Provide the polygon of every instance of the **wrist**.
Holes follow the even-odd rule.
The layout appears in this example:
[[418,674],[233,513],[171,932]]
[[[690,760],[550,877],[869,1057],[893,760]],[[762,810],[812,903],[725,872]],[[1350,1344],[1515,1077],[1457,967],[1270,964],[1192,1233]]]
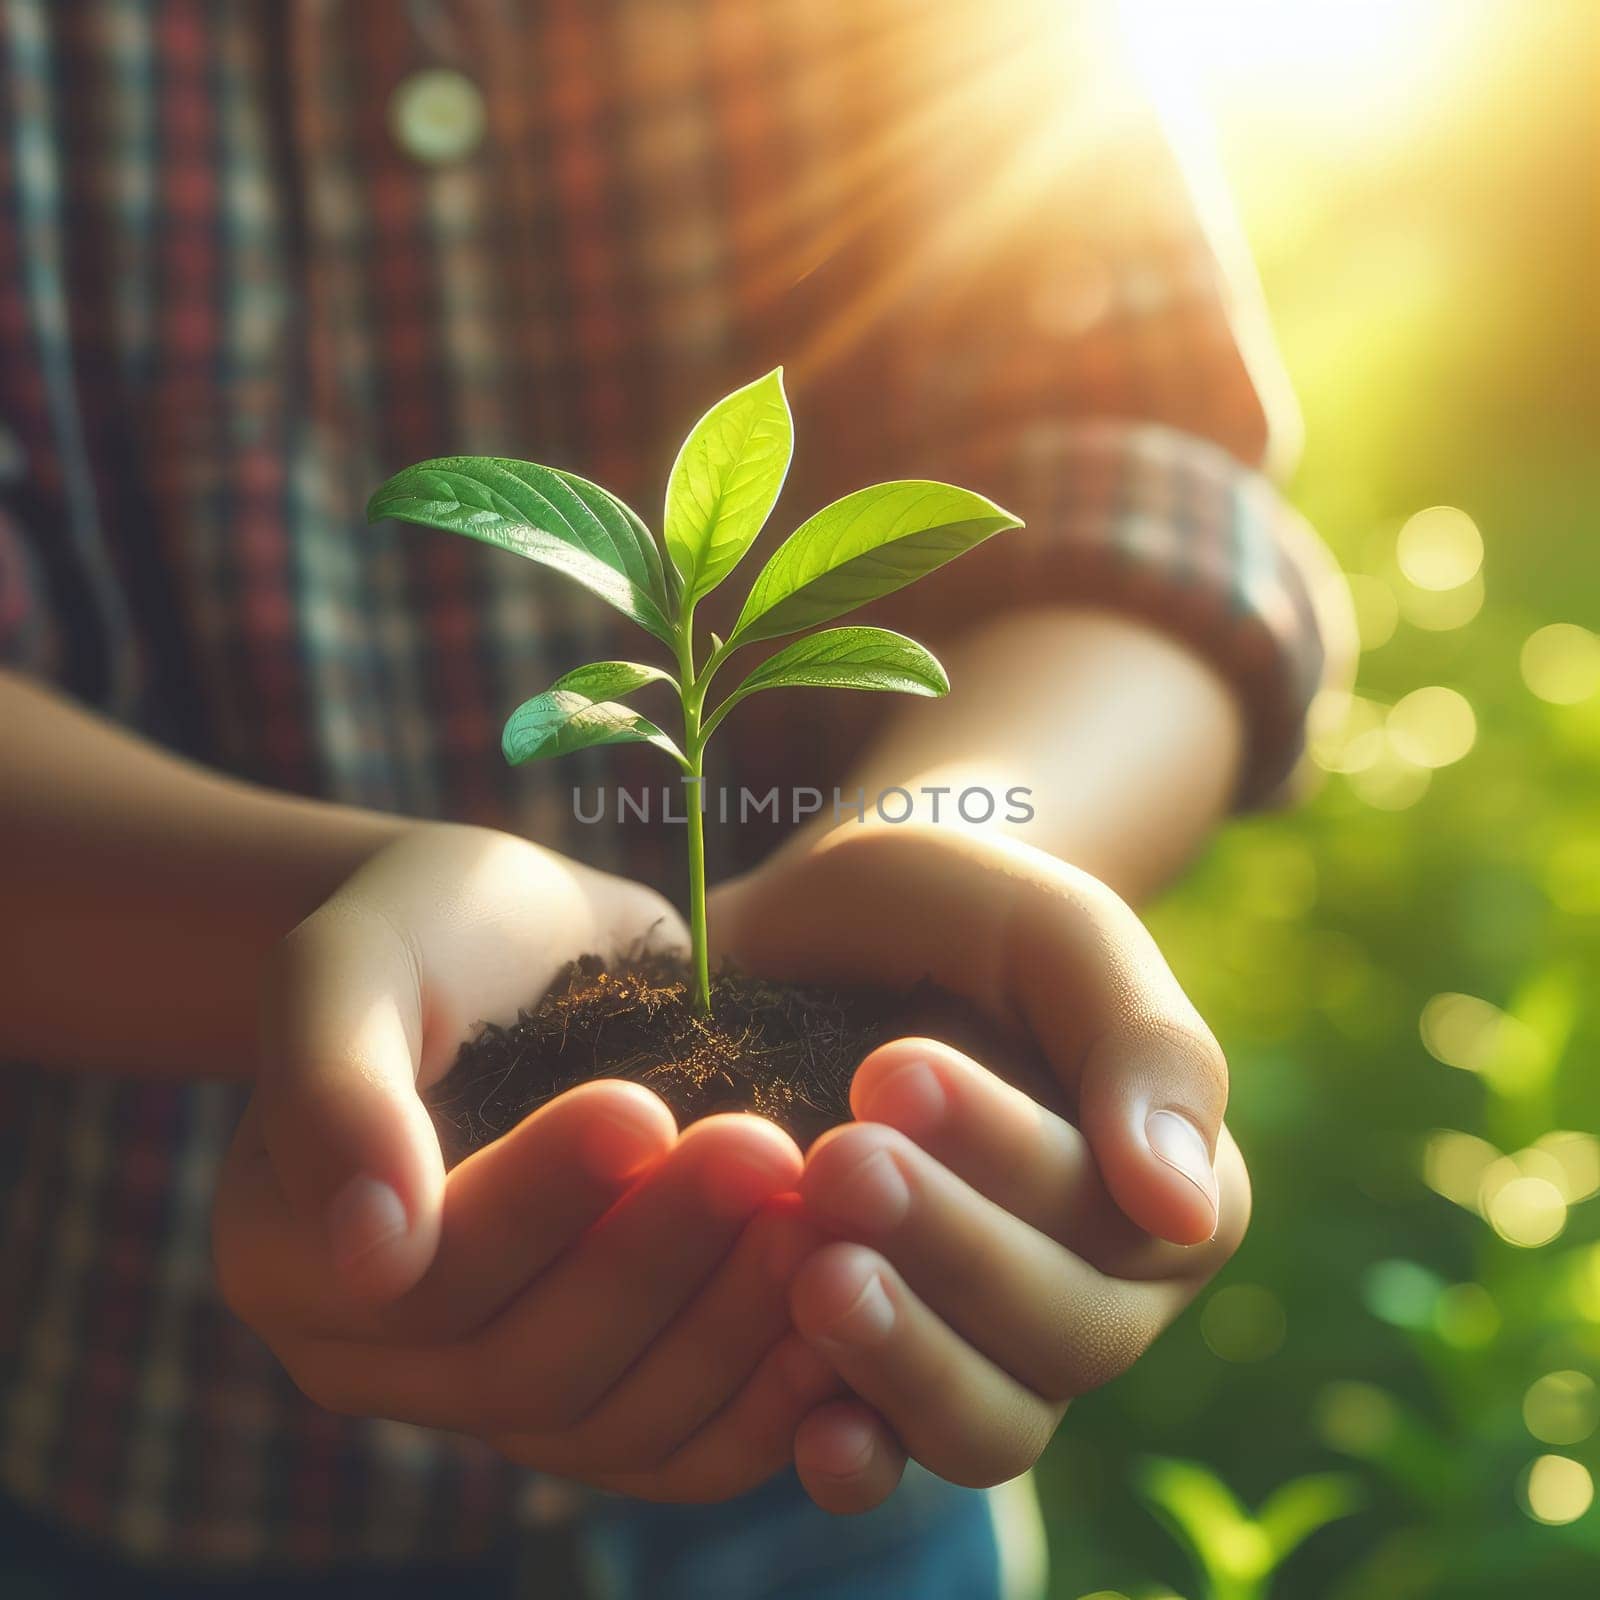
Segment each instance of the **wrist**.
[[48,1067],[167,1077],[248,1077],[254,1071],[257,992],[267,952],[365,860],[414,824],[395,818],[269,793],[150,755],[164,769],[154,773],[134,767],[123,785],[114,773],[98,790],[65,791],[55,817],[40,808],[20,818],[7,855],[8,896],[13,913],[0,937],[0,969],[6,973],[7,1002],[0,1017],[0,1053]]

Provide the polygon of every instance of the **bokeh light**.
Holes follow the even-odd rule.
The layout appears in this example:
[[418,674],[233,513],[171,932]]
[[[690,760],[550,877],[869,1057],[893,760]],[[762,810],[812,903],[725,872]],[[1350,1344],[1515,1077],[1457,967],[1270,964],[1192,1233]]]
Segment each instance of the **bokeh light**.
[[1330,1447],[1352,1456],[1365,1457],[1375,1455],[1387,1446],[1396,1434],[1399,1420],[1397,1408],[1392,1398],[1376,1385],[1360,1381],[1348,1380],[1327,1384],[1317,1398],[1313,1413],[1313,1422],[1319,1437]]
[[1529,1387],[1524,1398],[1522,1412],[1525,1425],[1532,1436],[1546,1444],[1565,1446],[1577,1444],[1588,1438],[1600,1424],[1600,1392],[1588,1374],[1573,1370],[1561,1370],[1546,1374]]
[[1383,578],[1358,573],[1347,575],[1347,581],[1352,607],[1355,614],[1361,649],[1370,652],[1381,647],[1394,637],[1399,621],[1399,606],[1394,590]]
[[[1190,1597],[1219,1591],[1208,1533],[1234,1500],[1255,1513],[1340,1459],[1368,1489],[1361,1530],[1318,1536],[1259,1586],[1270,1595],[1593,1595],[1600,1526],[1590,1475],[1600,1467],[1600,1217],[1600,1007],[1600,665],[1599,394],[1588,369],[1600,318],[1590,221],[1600,6],[1586,0],[1447,0],[1400,46],[1419,13],[1411,0],[1347,7],[1342,0],[1134,0],[1177,92],[1198,84],[1222,124],[1213,147],[1240,208],[1306,426],[1290,495],[1341,558],[1362,651],[1347,691],[1318,700],[1308,756],[1327,777],[1307,809],[1238,826],[1152,914],[1160,941],[1239,1068],[1231,1111],[1262,1197],[1238,1270],[1279,1302],[1289,1335],[1271,1359],[1235,1364],[1212,1351],[1232,1333],[1220,1299],[1202,1336],[1203,1296],[1187,1338],[1159,1343],[1106,1413],[1085,1491],[1150,1446],[1207,1466],[1220,1498],[1179,1552],[1077,1567],[1078,1529],[1062,1540],[1064,1568],[1141,1600],[1175,1582]],[[1151,1536],[1104,1493],[1093,1504],[1128,1552]],[[1197,140],[1192,170],[1213,173]]]
[[1396,541],[1396,561],[1409,583],[1424,591],[1451,591],[1469,583],[1479,573],[1483,558],[1483,543],[1478,527],[1468,514],[1455,507],[1440,505],[1416,513],[1402,526]]
[[1489,1002],[1470,994],[1448,992],[1435,995],[1425,1004],[1419,1019],[1419,1031],[1425,1048],[1440,1062],[1464,1071],[1486,1074],[1517,1067],[1537,1051],[1538,1043],[1526,1025]]
[[1520,654],[1521,675],[1528,689],[1539,698],[1553,704],[1564,705],[1578,704],[1600,692],[1600,636],[1583,627],[1568,623],[1554,623],[1538,629],[1525,641]]
[[1457,690],[1442,686],[1428,686],[1411,691],[1392,707],[1386,719],[1386,731],[1397,753],[1405,760],[1423,768],[1441,768],[1463,759],[1472,750],[1478,730],[1472,706]]
[[1267,1288],[1250,1284],[1232,1284],[1219,1289],[1208,1298],[1201,1313],[1200,1328],[1205,1343],[1220,1359],[1235,1363],[1257,1362],[1268,1358],[1281,1348],[1286,1334],[1286,1316],[1281,1300]]
[[1445,1286],[1436,1274],[1419,1264],[1403,1260],[1388,1260],[1375,1263],[1366,1270],[1362,1282],[1363,1300],[1374,1316],[1393,1326],[1410,1329],[1421,1329],[1431,1324],[1439,1297]]
[[1555,1171],[1546,1173],[1557,1184],[1569,1205],[1578,1203],[1600,1193],[1600,1138],[1586,1132],[1561,1130],[1547,1134],[1536,1141],[1531,1154],[1553,1160]]
[[1310,712],[1309,747],[1312,760],[1326,771],[1341,773],[1360,771],[1380,760],[1385,750],[1384,708],[1373,700],[1357,695],[1346,695],[1330,692],[1319,696]]
[[1439,1061],[1465,1071],[1484,1072],[1492,1066],[1499,1039],[1508,1019],[1499,1008],[1477,997],[1460,993],[1448,992],[1435,995],[1424,1006],[1419,1021],[1419,1029],[1425,1048]]
[[1493,1230],[1506,1242],[1522,1248],[1535,1248],[1551,1243],[1566,1227],[1568,1208],[1560,1189],[1549,1178],[1519,1174],[1494,1188],[1484,1199],[1484,1213]]
[[1361,695],[1328,695],[1320,697],[1312,712],[1309,749],[1313,762],[1324,770],[1345,775],[1354,794],[1376,810],[1401,811],[1417,803],[1428,792],[1432,771],[1464,759],[1476,741],[1478,723],[1470,703],[1458,691],[1437,684],[1410,691],[1391,708]]
[[[1424,1143],[1421,1162],[1424,1181],[1437,1193],[1465,1209],[1476,1210],[1505,1241],[1528,1249],[1548,1243],[1563,1231],[1570,1208],[1600,1191],[1600,1141],[1585,1133],[1563,1131],[1545,1135],[1529,1147],[1507,1157],[1484,1139],[1456,1130],[1436,1130]],[[1463,1292],[1451,1307],[1435,1307],[1437,1330],[1451,1342],[1468,1346],[1488,1342],[1500,1320],[1487,1296],[1483,1306],[1473,1305]],[[1478,1288],[1474,1285],[1461,1285],[1462,1292]]]
[[1549,1525],[1561,1525],[1574,1522],[1588,1511],[1594,1496],[1593,1481],[1588,1469],[1581,1463],[1562,1455],[1548,1454],[1535,1459],[1523,1479],[1523,1501],[1528,1514],[1536,1520]]
[[1487,594],[1482,577],[1479,573],[1455,589],[1439,591],[1422,588],[1408,582],[1402,585],[1398,593],[1399,610],[1406,621],[1424,631],[1442,632],[1460,628],[1474,620],[1482,609]]
[[1473,1135],[1455,1130],[1438,1130],[1429,1136],[1424,1146],[1422,1164],[1424,1181],[1439,1195],[1466,1209],[1476,1209],[1484,1175],[1501,1154],[1494,1145]]
[[1378,742],[1373,759],[1347,773],[1347,780],[1352,791],[1369,806],[1381,811],[1402,811],[1418,803],[1428,791],[1432,776],[1431,770],[1406,759],[1387,738],[1386,729],[1376,735]]

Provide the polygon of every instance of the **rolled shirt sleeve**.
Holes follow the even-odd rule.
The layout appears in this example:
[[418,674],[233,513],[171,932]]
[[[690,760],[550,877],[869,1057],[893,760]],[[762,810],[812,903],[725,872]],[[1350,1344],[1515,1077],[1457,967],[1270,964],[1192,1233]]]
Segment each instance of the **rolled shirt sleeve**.
[[1132,614],[1184,641],[1221,674],[1237,695],[1248,735],[1238,801],[1251,806],[1282,793],[1303,749],[1307,709],[1321,685],[1347,675],[1353,652],[1347,600],[1332,557],[1275,486],[1297,454],[1300,423],[1223,190],[1200,170],[1199,147],[1184,160],[1116,36],[1103,22],[1057,40],[1022,28],[986,44],[1007,89],[985,121],[952,126],[920,147],[912,178],[882,204],[876,242],[835,268],[846,321],[854,304],[862,336],[813,376],[837,416],[864,392],[894,397],[874,427],[837,440],[838,459],[860,452],[851,470],[881,477],[885,452],[899,475],[949,479],[987,492],[1028,524],[878,608],[881,619],[937,640],[970,619],[1010,606],[1063,602]]

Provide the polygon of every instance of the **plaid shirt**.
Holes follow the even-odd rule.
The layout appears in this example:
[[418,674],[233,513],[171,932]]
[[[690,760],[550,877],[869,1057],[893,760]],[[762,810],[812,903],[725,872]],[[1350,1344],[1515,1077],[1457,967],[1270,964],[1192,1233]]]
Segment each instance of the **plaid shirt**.
[[[361,526],[365,495],[412,459],[470,449],[567,465],[646,506],[685,426],[711,399],[781,359],[788,365],[801,450],[774,527],[867,480],[928,474],[981,488],[1029,521],[885,609],[933,639],[980,610],[1061,599],[1145,616],[1192,643],[1237,689],[1250,731],[1246,799],[1268,792],[1290,766],[1322,661],[1297,524],[1262,476],[1273,368],[1256,319],[1094,10],[1042,0],[152,0],[0,0],[0,662],[48,677],[153,737],[263,782],[370,806],[496,823],[648,879],[677,871],[655,828],[574,829],[566,794],[614,763],[509,773],[494,751],[507,709],[577,661],[628,648],[603,607],[530,566],[434,533]],[[475,1553],[513,1519],[521,1480],[471,1442],[318,1412],[219,1304],[208,1269],[207,1206],[237,1093],[38,1072],[19,1064],[0,1077],[0,1487],[142,1559],[224,1564]],[[799,695],[723,745],[742,780],[800,761],[816,783],[869,731],[871,696],[822,717]]]

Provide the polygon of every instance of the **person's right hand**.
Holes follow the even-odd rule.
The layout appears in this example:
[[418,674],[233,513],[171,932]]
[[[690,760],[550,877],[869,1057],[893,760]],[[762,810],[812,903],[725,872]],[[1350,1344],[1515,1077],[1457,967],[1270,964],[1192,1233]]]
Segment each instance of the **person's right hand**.
[[840,1381],[790,1328],[787,1282],[821,1238],[792,1198],[803,1161],[786,1133],[750,1115],[712,1117],[679,1136],[667,1106],[641,1086],[601,1080],[566,1093],[448,1173],[421,1092],[443,1075],[475,1021],[512,1019],[576,955],[613,957],[643,942],[683,949],[683,923],[661,897],[502,833],[423,824],[377,854],[284,941],[268,981],[260,1075],[223,1170],[214,1219],[214,1253],[223,1294],[313,1400],[339,1413],[387,1417],[481,1435],[519,1463],[643,1498],[713,1501],[752,1488],[790,1461],[795,1427]]

